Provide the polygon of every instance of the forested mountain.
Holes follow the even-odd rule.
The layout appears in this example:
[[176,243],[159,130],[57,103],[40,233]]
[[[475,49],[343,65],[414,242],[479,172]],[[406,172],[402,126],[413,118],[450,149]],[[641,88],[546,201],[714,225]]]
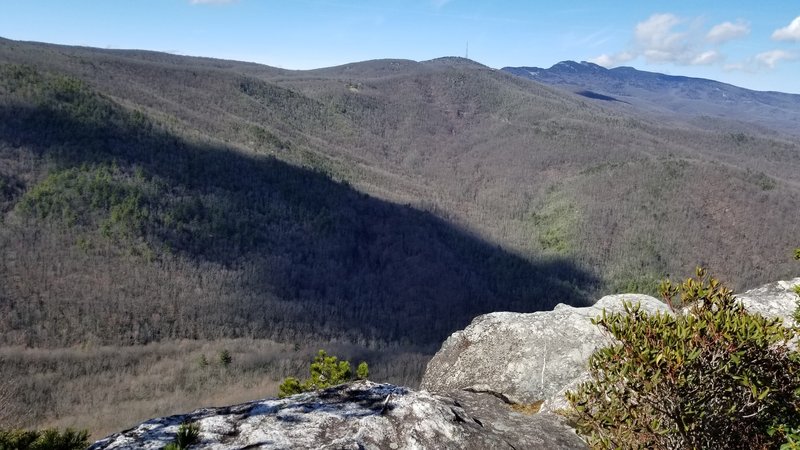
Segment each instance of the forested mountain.
[[[182,363],[171,380],[145,380],[139,360],[157,366],[176,354],[174,341],[233,342],[244,371],[285,376],[318,345],[338,346],[350,355],[367,355],[375,361],[375,378],[416,384],[426,359],[449,333],[466,325],[475,315],[497,310],[530,311],[552,308],[556,303],[587,304],[601,292],[652,291],[656,279],[682,276],[701,263],[739,288],[784,277],[793,271],[789,253],[796,244],[800,198],[800,139],[790,134],[716,118],[713,126],[691,125],[679,115],[668,121],[527,80],[456,57],[429,61],[379,60],[310,71],[288,71],[254,64],[140,51],[105,50],[0,40],[0,345],[1,372],[38,395],[27,404],[46,404],[64,393],[51,387],[66,378],[76,391],[99,373],[153,384],[153,391],[131,389],[125,401],[140,402],[163,395],[162,386],[190,384],[193,396],[211,381],[191,363]],[[33,414],[32,421],[60,421],[82,401],[94,412],[97,399],[74,393],[60,410]],[[269,348],[270,357],[248,355],[242,340],[255,348]],[[141,418],[198,405],[182,405],[143,412]],[[203,350],[193,344],[175,344],[191,349],[193,359]],[[47,374],[27,378],[28,370]]]
[[[327,111],[320,101],[254,78],[212,72],[218,90],[238,89],[241,103],[265,116],[264,122],[228,124],[247,133],[220,140],[170,116],[158,121],[159,113],[95,88],[80,78],[33,65],[7,64],[2,67],[3,94],[2,119],[5,207],[4,242],[7,308],[3,339],[6,344],[145,343],[166,338],[270,337],[283,340],[342,339],[363,344],[407,342],[416,345],[436,345],[454,329],[478,313],[497,309],[545,309],[560,301],[583,302],[594,279],[564,257],[532,261],[490,244],[427,211],[382,200],[351,188],[344,164],[303,143],[326,139],[346,140],[346,130],[357,131],[355,121],[340,111]],[[210,99],[189,99],[180,111],[183,115],[221,107]],[[291,164],[278,157],[284,151],[308,165]],[[252,151],[230,142],[251,139]],[[278,136],[279,128],[296,128]]]

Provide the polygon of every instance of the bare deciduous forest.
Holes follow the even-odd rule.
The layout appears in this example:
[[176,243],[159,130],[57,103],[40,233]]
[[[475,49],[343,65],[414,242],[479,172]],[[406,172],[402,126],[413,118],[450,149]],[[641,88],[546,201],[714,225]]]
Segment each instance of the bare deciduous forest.
[[[424,62],[379,60],[314,71],[292,72],[251,64],[137,51],[113,51],[0,40],[0,376],[9,383],[0,387],[22,424],[89,427],[96,437],[152,416],[276,394],[279,379],[300,373],[319,347],[347,359],[369,361],[372,378],[415,386],[428,359],[447,336],[480,314],[497,310],[532,311],[551,309],[556,303],[586,304],[606,292],[653,292],[659,278],[684,276],[700,263],[741,288],[782,278],[793,272],[790,254],[798,234],[800,141],[777,133],[736,132],[736,124],[668,122],[605,108],[600,103],[454,57]],[[107,405],[125,405],[126,415],[109,419]],[[234,362],[223,368],[215,358],[226,348]]]

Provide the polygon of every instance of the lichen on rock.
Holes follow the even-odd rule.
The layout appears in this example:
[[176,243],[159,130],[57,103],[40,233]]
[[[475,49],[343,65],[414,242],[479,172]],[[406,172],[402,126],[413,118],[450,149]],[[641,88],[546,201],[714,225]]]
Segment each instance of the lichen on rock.
[[90,450],[104,450],[137,448],[160,449],[173,441],[181,422],[192,422],[200,426],[200,442],[191,448],[228,449],[254,448],[271,449],[449,449],[530,448],[565,449],[584,448],[583,443],[569,428],[554,417],[542,415],[535,420],[515,412],[503,402],[488,395],[462,392],[453,397],[420,392],[388,384],[359,381],[319,391],[300,394],[282,399],[266,399],[223,408],[205,408],[186,414],[151,420],[95,443]]

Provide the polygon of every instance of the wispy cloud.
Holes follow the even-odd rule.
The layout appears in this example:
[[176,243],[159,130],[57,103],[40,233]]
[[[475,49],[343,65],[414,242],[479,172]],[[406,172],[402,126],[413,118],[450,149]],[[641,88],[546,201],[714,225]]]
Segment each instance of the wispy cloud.
[[800,41],[800,16],[798,16],[787,26],[776,30],[773,32],[772,37],[773,40],[782,41]]
[[692,65],[710,65],[722,60],[723,56],[719,52],[715,50],[709,50],[699,54],[694,57],[690,63]]
[[798,57],[793,53],[783,50],[777,49],[757,54],[754,59],[759,63],[771,69],[775,68],[777,64],[781,61],[786,60],[793,60]]
[[611,27],[605,27],[599,30],[591,29],[582,29],[577,27],[569,31],[561,36],[563,45],[567,47],[577,47],[582,49],[599,47],[610,41],[614,38],[615,29]]
[[622,52],[611,55],[607,54],[603,54],[589,61],[601,66],[608,67],[613,67],[621,65],[626,63],[636,58],[635,54],[628,52]]
[[751,31],[750,24],[740,19],[736,23],[726,22],[716,25],[710,29],[706,36],[706,38],[709,42],[719,44],[743,37],[748,35]]
[[775,49],[769,51],[763,52],[739,62],[724,65],[723,69],[727,71],[738,71],[750,73],[754,73],[765,70],[770,70],[774,69],[783,61],[792,61],[800,59],[798,54],[783,50]]

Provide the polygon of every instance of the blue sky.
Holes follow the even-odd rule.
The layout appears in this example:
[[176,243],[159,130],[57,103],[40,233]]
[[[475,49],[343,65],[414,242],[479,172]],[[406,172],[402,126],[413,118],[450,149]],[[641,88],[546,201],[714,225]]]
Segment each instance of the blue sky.
[[589,60],[609,66],[628,65],[644,70],[710,78],[754,89],[800,93],[800,4],[797,0],[657,1],[589,0],[585,1],[351,0],[0,0],[0,36],[12,39],[113,48],[136,48],[259,62],[289,69],[317,68],[376,58],[402,58],[422,60],[451,55],[465,56],[468,41],[470,58],[489,66],[549,66],[561,60]]

